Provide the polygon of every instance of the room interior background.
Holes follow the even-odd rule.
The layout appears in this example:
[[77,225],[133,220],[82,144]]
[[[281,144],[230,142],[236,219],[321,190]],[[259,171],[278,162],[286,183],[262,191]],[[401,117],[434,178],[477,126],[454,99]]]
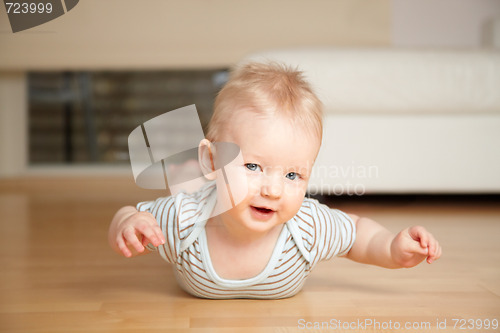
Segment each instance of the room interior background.
[[203,126],[209,120],[214,95],[227,79],[227,69],[248,54],[270,49],[306,47],[371,48],[414,48],[475,49],[494,48],[500,13],[500,0],[437,1],[387,0],[365,1],[361,0],[267,1],[238,2],[225,0],[156,1],[86,0],[66,15],[40,26],[14,34],[10,30],[4,11],[0,15],[0,177],[13,177],[29,175],[90,174],[130,174],[127,150],[127,135],[139,124],[161,113],[190,104],[196,104]]

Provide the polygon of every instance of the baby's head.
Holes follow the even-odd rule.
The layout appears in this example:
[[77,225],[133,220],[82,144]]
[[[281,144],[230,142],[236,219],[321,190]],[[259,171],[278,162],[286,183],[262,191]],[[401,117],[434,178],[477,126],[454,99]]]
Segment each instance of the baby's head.
[[289,121],[291,126],[298,126],[310,135],[315,136],[321,144],[322,132],[322,104],[313,91],[301,72],[283,64],[274,62],[264,63],[258,63],[252,62],[235,69],[231,74],[228,82],[219,93],[215,101],[213,115],[209,123],[206,138],[212,142],[218,141],[226,129],[232,127],[231,121],[245,111],[250,111],[257,117],[270,119],[285,118]]
[[[233,208],[228,211],[233,220],[237,220],[251,230],[263,232],[292,218],[300,208],[304,198],[312,168],[321,144],[322,134],[322,105],[299,71],[278,63],[249,63],[235,70],[226,85],[220,92],[216,99],[213,115],[208,128],[207,137],[200,145],[204,172],[214,170],[213,157],[217,158],[217,153],[213,154],[211,142],[230,142],[235,144],[241,149],[242,161],[232,166],[238,175],[246,175],[244,184],[230,184],[231,190],[244,187],[245,198]],[[218,187],[225,188],[224,181],[217,179]]]

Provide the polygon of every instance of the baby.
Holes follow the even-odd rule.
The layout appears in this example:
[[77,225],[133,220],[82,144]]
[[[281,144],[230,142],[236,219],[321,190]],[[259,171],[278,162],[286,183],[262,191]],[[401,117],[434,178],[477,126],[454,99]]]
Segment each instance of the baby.
[[[345,213],[321,204],[316,200],[305,197],[308,181],[322,141],[322,106],[301,73],[284,65],[275,63],[248,63],[232,72],[230,79],[217,97],[206,137],[199,144],[199,161],[202,171],[209,182],[198,191],[191,194],[182,193],[172,196],[121,208],[114,216],[109,231],[109,243],[116,252],[126,257],[158,251],[165,260],[174,265],[177,279],[183,289],[195,296],[214,299],[239,298],[277,299],[293,296],[301,290],[307,277],[318,262],[337,256],[345,257],[358,262],[390,268],[413,267],[426,259],[429,264],[441,257],[441,248],[436,240],[425,228],[418,226],[407,228],[395,235],[371,219]],[[229,184],[232,190],[244,187],[244,196],[228,209],[219,214],[211,214],[223,200],[221,196],[228,184],[215,172],[220,152],[215,142],[235,143],[241,150],[242,162],[231,166],[242,181]]]

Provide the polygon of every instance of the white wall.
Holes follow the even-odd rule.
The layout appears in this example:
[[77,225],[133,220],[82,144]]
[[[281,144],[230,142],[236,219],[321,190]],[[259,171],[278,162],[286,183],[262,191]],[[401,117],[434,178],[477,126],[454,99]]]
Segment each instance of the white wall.
[[392,0],[392,18],[391,37],[393,46],[414,47],[481,47],[490,42],[484,40],[494,18],[500,19],[500,0]]
[[28,124],[26,115],[27,111],[27,90],[25,74],[22,72],[8,72],[0,74],[0,177],[18,174],[24,172],[27,164],[27,154]]
[[223,67],[234,64],[247,53],[269,48],[328,45],[349,46],[389,46],[390,0],[261,0],[243,1],[221,0],[82,0],[74,9],[59,18],[34,28],[13,34],[10,29],[5,11],[0,9],[0,70],[25,69],[99,69]]

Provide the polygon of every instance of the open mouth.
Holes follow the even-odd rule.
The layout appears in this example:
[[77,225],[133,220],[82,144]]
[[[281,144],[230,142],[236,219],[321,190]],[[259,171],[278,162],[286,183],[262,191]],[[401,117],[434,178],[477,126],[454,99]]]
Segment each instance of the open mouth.
[[273,210],[265,208],[259,207],[252,207],[254,208],[258,211],[262,213],[268,213],[273,212]]
[[251,210],[252,214],[256,219],[265,221],[271,218],[275,212],[274,210],[267,208],[263,207],[251,206]]

